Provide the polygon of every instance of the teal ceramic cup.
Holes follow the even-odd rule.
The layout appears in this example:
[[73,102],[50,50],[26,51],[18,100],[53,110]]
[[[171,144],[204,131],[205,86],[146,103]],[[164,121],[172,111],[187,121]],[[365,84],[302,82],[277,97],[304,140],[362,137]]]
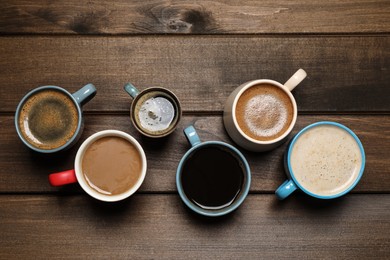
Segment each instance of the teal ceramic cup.
[[251,181],[251,174],[249,164],[241,152],[230,144],[218,141],[211,141],[201,142],[199,137],[194,127],[190,126],[183,131],[191,146],[182,158],[178,166],[176,176],[176,183],[179,195],[186,206],[198,214],[210,217],[215,217],[225,215],[237,209],[244,201],[249,192]]
[[275,192],[276,196],[281,200],[286,198],[296,190],[300,190],[313,197],[320,199],[333,199],[344,195],[351,191],[357,184],[360,180],[363,174],[365,166],[365,154],[363,146],[356,134],[349,128],[339,123],[327,121],[322,121],[307,126],[300,131],[290,142],[286,151],[284,161],[285,170],[288,178]]
[[63,88],[56,86],[42,86],[35,89],[26,94],[18,104],[15,115],[15,125],[18,136],[25,145],[34,151],[46,154],[53,153],[67,149],[77,142],[82,133],[83,123],[82,106],[92,99],[96,94],[96,87],[92,84],[88,84],[72,94]]

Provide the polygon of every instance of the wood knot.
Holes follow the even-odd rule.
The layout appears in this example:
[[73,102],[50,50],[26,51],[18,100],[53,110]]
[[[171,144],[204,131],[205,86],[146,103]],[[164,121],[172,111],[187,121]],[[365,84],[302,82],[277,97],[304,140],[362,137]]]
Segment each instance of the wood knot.
[[197,5],[185,4],[180,5],[160,5],[151,7],[147,12],[145,9],[140,10],[146,18],[142,22],[136,24],[138,28],[143,27],[149,31],[153,28],[153,31],[160,32],[162,31],[166,33],[202,33],[217,32],[217,26],[215,21],[211,12],[207,11],[204,7]]

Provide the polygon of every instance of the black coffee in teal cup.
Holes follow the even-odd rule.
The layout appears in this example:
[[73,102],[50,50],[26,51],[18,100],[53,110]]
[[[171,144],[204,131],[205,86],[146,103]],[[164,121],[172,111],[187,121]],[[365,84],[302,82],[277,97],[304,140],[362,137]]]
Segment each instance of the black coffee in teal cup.
[[278,199],[284,199],[290,195],[296,190],[300,190],[313,197],[320,199],[333,199],[344,195],[351,191],[357,184],[360,180],[363,174],[365,166],[365,154],[363,146],[356,134],[349,128],[339,123],[326,121],[322,121],[310,125],[302,129],[290,142],[287,149],[284,162],[285,166],[285,170],[288,178],[275,192]]
[[15,116],[15,125],[18,136],[26,146],[35,151],[41,153],[52,153],[68,149],[75,144],[81,135],[83,127],[83,123],[82,106],[90,100],[96,95],[96,89],[93,84],[87,84],[84,87],[72,94],[60,87],[56,86],[45,86],[39,87],[31,91],[24,96],[18,105]]
[[251,174],[249,165],[243,154],[237,149],[231,145],[220,141],[211,141],[201,142],[197,133],[193,126],[189,126],[183,131],[191,146],[182,158],[178,166],[176,176],[176,183],[179,194],[185,205],[198,214],[210,217],[215,217],[225,215],[237,209],[244,201],[249,192],[251,181]]

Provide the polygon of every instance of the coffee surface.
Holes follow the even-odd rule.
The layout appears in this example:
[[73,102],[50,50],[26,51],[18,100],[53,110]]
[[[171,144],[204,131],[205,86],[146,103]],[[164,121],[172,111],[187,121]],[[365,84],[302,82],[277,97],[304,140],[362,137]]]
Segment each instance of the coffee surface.
[[37,148],[46,150],[53,149],[60,147],[67,143],[75,134],[77,129],[79,119],[77,107],[69,96],[60,91],[49,89],[51,90],[43,90],[34,94],[25,101],[20,111],[18,124],[24,138],[32,145]]
[[196,150],[185,162],[182,169],[181,181],[184,192],[189,199],[196,205],[204,209],[211,210],[216,210],[225,208],[234,203],[234,202],[239,195],[244,182],[244,176],[245,170],[240,160],[227,149],[215,146],[207,146]]
[[267,141],[275,139],[284,134],[289,127],[293,119],[294,112],[292,103],[288,95],[278,87],[270,84],[260,84],[251,87],[242,93],[237,102],[235,115],[240,129],[248,136],[256,140],[263,141]]
[[158,135],[163,134],[171,130],[175,125],[177,121],[177,106],[172,98],[165,93],[156,91],[154,91],[145,94],[139,99],[135,108],[134,114],[135,120],[139,128],[140,128],[145,132],[154,135]]
[[362,156],[357,141],[346,131],[338,127],[330,125],[320,125],[309,129],[298,138],[293,147],[291,153],[291,165],[293,173],[297,180],[304,188],[313,193],[318,195],[329,196],[338,194],[348,189],[357,178],[362,166]]
[[82,160],[82,170],[84,178],[90,187],[100,193],[106,195],[115,195],[124,193],[133,187],[138,181],[141,176],[142,170],[142,158],[139,152],[135,146],[127,140],[120,137],[112,136],[107,136],[99,139],[89,145],[84,154]]

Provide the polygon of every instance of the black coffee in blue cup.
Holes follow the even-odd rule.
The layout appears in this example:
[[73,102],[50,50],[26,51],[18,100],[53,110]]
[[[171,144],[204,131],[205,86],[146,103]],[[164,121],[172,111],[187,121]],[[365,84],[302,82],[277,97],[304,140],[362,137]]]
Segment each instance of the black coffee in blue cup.
[[245,177],[244,173],[245,169],[241,161],[229,150],[222,147],[211,145],[197,150],[187,158],[183,165],[181,178],[183,189],[188,198],[195,204],[204,209],[218,210],[232,205],[242,190]]
[[237,149],[231,145],[220,141],[211,141],[201,142],[193,126],[189,126],[184,131],[185,135],[192,147],[183,157],[180,162],[177,170],[176,179],[177,188],[180,196],[184,203],[193,211],[201,215],[213,217],[225,215],[237,209],[244,201],[250,189],[251,175],[249,165],[242,153]]

